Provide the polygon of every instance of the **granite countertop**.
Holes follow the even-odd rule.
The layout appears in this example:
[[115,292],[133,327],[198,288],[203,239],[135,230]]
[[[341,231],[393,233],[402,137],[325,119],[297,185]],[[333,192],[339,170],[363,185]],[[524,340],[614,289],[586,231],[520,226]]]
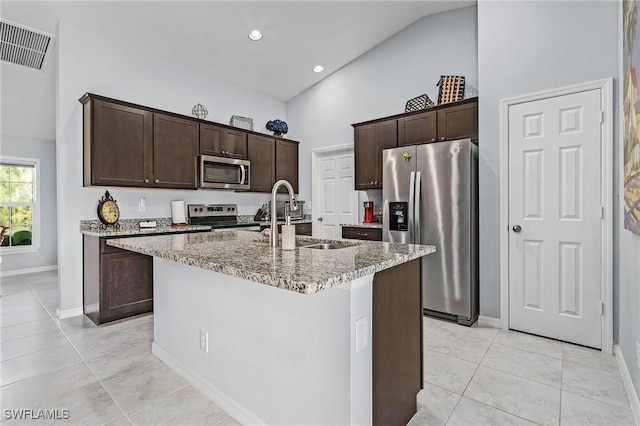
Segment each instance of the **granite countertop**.
[[434,252],[435,246],[363,241],[334,241],[335,244],[348,246],[335,250],[320,250],[301,247],[301,245],[332,241],[300,236],[296,237],[297,248],[292,251],[284,251],[280,248],[270,248],[267,236],[254,232],[237,230],[221,231],[210,233],[195,233],[176,235],[160,235],[108,240],[108,245],[185,264],[202,268],[276,287],[309,295],[406,262]]
[[382,229],[382,223],[360,223],[356,224],[340,224],[341,227],[352,227],[361,228],[378,229]]
[[[80,220],[80,233],[87,235],[100,237],[123,236],[176,233],[197,232],[210,231],[212,228],[206,225],[185,225],[173,226],[170,218],[151,218],[147,219],[123,219],[119,221],[120,228],[107,227],[106,229],[101,228],[102,223],[98,220]],[[157,226],[152,228],[140,228],[139,223],[142,221],[156,221]]]

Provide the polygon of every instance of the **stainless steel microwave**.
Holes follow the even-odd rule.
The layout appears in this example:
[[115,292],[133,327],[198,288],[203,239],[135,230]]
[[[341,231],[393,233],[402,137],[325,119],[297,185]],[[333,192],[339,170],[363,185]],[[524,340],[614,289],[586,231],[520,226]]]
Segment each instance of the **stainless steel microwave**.
[[250,190],[250,162],[246,160],[204,155],[198,156],[199,164],[199,187],[204,188],[221,189],[246,190]]

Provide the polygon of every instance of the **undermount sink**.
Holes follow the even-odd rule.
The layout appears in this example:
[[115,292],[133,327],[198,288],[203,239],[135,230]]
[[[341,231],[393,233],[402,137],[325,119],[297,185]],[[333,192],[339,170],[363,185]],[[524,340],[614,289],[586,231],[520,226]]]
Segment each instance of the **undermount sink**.
[[352,247],[358,244],[345,244],[325,243],[321,243],[319,244],[314,244],[301,246],[301,248],[305,248],[323,250],[331,250]]

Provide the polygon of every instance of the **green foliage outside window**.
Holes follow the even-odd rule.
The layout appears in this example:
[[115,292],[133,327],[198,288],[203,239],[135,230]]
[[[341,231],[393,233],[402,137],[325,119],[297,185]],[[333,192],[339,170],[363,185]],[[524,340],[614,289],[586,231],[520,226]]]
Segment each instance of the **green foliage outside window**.
[[5,230],[0,246],[23,246],[32,244],[33,211],[34,193],[34,167],[29,165],[21,165],[2,163],[0,167],[0,226]]

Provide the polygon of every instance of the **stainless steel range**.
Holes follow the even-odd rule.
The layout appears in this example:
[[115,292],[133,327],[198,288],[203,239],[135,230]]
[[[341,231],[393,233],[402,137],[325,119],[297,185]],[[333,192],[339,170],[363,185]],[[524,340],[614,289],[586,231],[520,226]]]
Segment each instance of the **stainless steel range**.
[[215,229],[225,229],[260,230],[259,224],[246,223],[238,224],[238,212],[236,204],[189,204],[187,208],[189,224],[196,225],[208,225]]

